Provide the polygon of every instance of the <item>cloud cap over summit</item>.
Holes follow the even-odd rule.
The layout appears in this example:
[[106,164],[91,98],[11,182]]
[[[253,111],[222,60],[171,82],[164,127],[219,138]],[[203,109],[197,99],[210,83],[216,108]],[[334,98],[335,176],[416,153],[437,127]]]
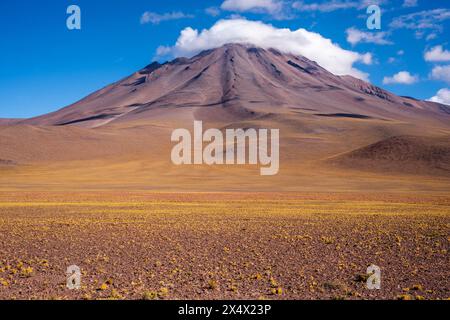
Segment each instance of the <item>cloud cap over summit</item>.
[[225,19],[217,22],[209,29],[198,30],[188,27],[181,31],[180,35],[175,45],[170,47],[164,46],[159,47],[158,53],[164,55],[170,54],[174,56],[192,56],[204,50],[216,48],[229,43],[235,43],[250,44],[267,49],[274,48],[284,53],[289,53],[304,56],[309,59],[315,61],[323,67],[336,75],[351,75],[360,79],[367,80],[369,75],[353,66],[358,63],[367,64],[372,64],[372,57],[370,53],[360,53],[344,49],[318,33],[308,31],[302,28],[295,30],[284,28],[277,28],[259,21],[252,21],[244,19]]

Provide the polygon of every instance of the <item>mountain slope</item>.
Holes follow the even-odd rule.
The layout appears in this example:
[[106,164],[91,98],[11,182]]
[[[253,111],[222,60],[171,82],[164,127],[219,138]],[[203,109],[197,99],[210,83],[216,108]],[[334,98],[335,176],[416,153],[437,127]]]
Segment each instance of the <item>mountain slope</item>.
[[[447,158],[426,157],[450,146],[450,110],[447,106],[398,96],[361,80],[346,76],[336,76],[306,58],[285,54],[272,49],[267,50],[248,45],[234,44],[203,52],[192,58],[179,58],[163,64],[153,63],[128,77],[110,85],[67,107],[52,113],[26,120],[0,121],[0,188],[106,189],[203,190],[329,191],[394,190],[446,191],[450,185],[450,178],[444,165]],[[193,120],[204,120],[204,128],[280,128],[280,171],[278,175],[264,178],[259,175],[259,166],[176,166],[169,160],[173,144],[170,140],[171,132],[179,127],[192,130]]]
[[100,126],[111,123],[145,119],[162,116],[168,121],[175,117],[192,118],[208,121],[223,120],[232,121],[256,118],[262,115],[301,112],[311,115],[335,114],[362,115],[371,118],[414,121],[418,119],[429,121],[439,125],[443,122],[442,117],[446,112],[437,104],[399,97],[363,81],[348,76],[337,77],[306,58],[281,53],[275,50],[266,50],[244,45],[234,44],[203,52],[191,59],[181,58],[164,64],[154,63],[130,76],[103,89],[68,107],[51,114],[24,121],[23,124],[42,125],[74,125],[92,127]]

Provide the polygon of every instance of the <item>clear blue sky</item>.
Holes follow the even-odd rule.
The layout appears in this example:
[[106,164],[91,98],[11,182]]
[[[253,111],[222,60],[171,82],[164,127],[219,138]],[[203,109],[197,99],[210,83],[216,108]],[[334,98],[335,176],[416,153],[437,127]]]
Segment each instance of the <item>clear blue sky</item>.
[[[238,14],[252,20],[262,21],[278,28],[305,29],[318,33],[348,50],[373,53],[375,63],[369,66],[357,65],[358,69],[370,74],[370,81],[398,94],[427,99],[435,95],[438,90],[450,87],[446,75],[429,79],[432,68],[450,66],[450,61],[445,59],[445,50],[450,50],[448,26],[450,19],[450,1],[434,1],[418,0],[417,5],[404,5],[404,0],[385,0],[381,5],[383,11],[381,32],[387,32],[381,39],[386,39],[392,44],[381,44],[369,38],[367,43],[360,42],[353,45],[348,42],[346,30],[351,27],[367,32],[365,7],[356,5],[364,0],[303,1],[303,5],[318,4],[323,6],[298,6],[292,9],[292,0],[272,0],[279,5],[282,1],[283,9],[275,14],[269,10],[219,9],[225,0],[167,0],[163,1],[151,0],[57,0],[17,0],[13,1],[0,1],[0,118],[29,117],[57,110],[104,86],[132,73],[150,63],[156,54],[156,49],[161,45],[174,45],[182,30],[189,26],[195,29],[208,29],[218,20]],[[82,30],[69,31],[66,26],[66,8],[72,4],[79,5],[82,13]],[[383,78],[392,76],[401,71],[407,71],[417,79],[411,84],[383,84]],[[440,45],[443,50],[441,61],[425,61],[424,52]],[[158,23],[140,23],[144,12],[157,13],[156,18],[168,18]],[[389,27],[394,19],[416,12],[423,12],[404,21],[401,27]],[[444,9],[439,19],[431,19],[432,25],[419,24],[430,20],[426,13],[438,8]],[[339,9],[327,6],[334,3],[352,3],[348,7]],[[215,14],[207,13],[205,8],[216,7]],[[246,0],[230,0],[238,3]]]

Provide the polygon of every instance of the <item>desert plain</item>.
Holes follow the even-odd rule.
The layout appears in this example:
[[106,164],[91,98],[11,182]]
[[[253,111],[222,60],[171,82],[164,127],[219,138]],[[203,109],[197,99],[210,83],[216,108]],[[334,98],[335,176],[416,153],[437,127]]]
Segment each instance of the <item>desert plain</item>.
[[[7,299],[445,299],[449,298],[449,251],[450,199],[445,195],[401,195],[294,193],[186,193],[110,192],[3,192],[0,196],[0,299]],[[381,268],[381,290],[370,290],[366,287],[367,267],[373,263]],[[66,268],[72,265],[79,266],[82,273],[80,290],[69,290],[66,286]]]

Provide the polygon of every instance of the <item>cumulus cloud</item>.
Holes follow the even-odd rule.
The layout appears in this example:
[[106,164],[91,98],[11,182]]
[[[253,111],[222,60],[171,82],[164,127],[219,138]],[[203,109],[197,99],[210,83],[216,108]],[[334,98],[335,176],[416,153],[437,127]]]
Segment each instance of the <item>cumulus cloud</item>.
[[439,62],[450,61],[450,51],[446,50],[444,50],[442,46],[440,45],[434,47],[428,51],[426,51],[424,57],[426,61],[435,62]]
[[186,14],[180,11],[167,13],[160,14],[152,12],[147,11],[142,14],[140,21],[141,24],[147,24],[149,23],[154,24],[158,24],[164,21],[174,20],[188,18],[194,18],[194,16],[189,14]]
[[172,51],[170,47],[163,46],[159,46],[156,51],[157,56],[164,56],[168,55],[172,53]]
[[432,79],[437,80],[446,81],[444,82],[450,83],[450,65],[445,65],[447,66],[437,66],[433,68],[431,73],[430,76]]
[[383,84],[412,84],[417,82],[418,81],[418,77],[414,75],[412,75],[407,71],[402,71],[390,77],[384,77],[383,82]]
[[443,104],[450,105],[450,90],[446,88],[439,90],[436,95],[429,99],[429,101],[435,102]]
[[367,81],[368,75],[354,67],[355,63],[371,64],[372,60],[371,54],[361,54],[357,52],[346,50],[334,43],[329,39],[325,38],[318,33],[310,32],[304,29],[292,30],[285,28],[277,28],[271,25],[258,21],[251,21],[243,19],[229,19],[227,20],[220,20],[214,24],[211,28],[200,31],[189,27],[182,30],[180,35],[175,45],[171,47],[161,47],[160,51],[169,48],[172,55],[177,56],[192,56],[200,51],[219,47],[228,43],[247,43],[264,48],[275,48],[282,52],[306,56],[308,59],[313,60],[331,72],[338,75],[351,75]]
[[255,12],[262,11],[274,14],[281,11],[283,5],[282,1],[274,0],[226,0],[222,3],[221,7],[223,10],[241,12]]
[[403,7],[414,7],[418,6],[418,0],[404,0],[403,5]]
[[359,43],[372,43],[382,45],[386,45],[391,44],[393,43],[389,41],[384,38],[388,35],[387,34],[386,32],[364,32],[357,29],[353,27],[350,28],[346,30],[347,36],[347,41],[353,45],[355,45]]

